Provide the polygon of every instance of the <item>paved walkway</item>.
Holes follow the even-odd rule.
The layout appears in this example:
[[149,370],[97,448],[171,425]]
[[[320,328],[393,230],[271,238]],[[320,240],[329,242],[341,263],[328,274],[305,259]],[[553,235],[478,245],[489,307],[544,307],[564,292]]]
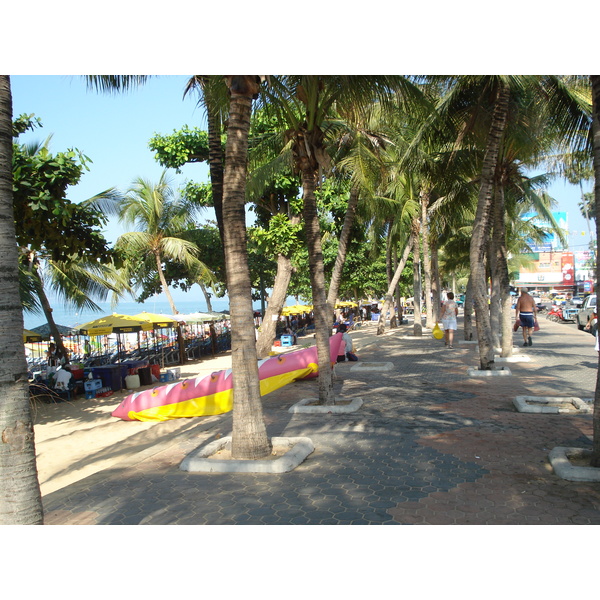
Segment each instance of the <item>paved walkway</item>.
[[362,398],[365,404],[355,413],[322,415],[289,413],[288,408],[298,400],[316,395],[316,381],[297,382],[264,397],[264,410],[269,436],[309,436],[317,449],[297,469],[285,474],[185,473],[177,466],[188,453],[215,438],[231,434],[231,415],[190,420],[190,426],[110,468],[44,496],[45,524],[600,524],[600,483],[572,483],[556,477],[548,461],[548,452],[555,446],[590,447],[592,432],[592,415],[558,415],[518,413],[512,405],[516,395],[594,397],[598,359],[593,338],[570,325],[551,323],[542,318],[532,347],[522,348],[521,334],[514,334],[516,353],[529,355],[531,362],[509,363],[510,377],[468,377],[467,368],[478,366],[476,345],[459,343],[450,351],[428,333],[421,338],[411,337],[412,325],[402,327],[381,337],[374,336],[374,325],[353,334],[362,362],[393,362],[394,370],[379,372],[356,372],[350,362],[336,366],[335,388],[339,398]]

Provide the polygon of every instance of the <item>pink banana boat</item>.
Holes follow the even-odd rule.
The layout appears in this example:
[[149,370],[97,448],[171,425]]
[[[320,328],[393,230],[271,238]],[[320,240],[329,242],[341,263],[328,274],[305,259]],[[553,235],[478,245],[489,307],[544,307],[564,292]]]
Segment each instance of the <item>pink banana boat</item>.
[[[232,410],[233,404],[232,375],[231,368],[191,379],[187,379],[135,393],[125,397],[118,407],[112,412],[112,416],[125,420],[158,421],[180,418],[221,414]],[[261,395],[265,395],[296,380],[318,376],[317,352],[316,345],[308,348],[267,358],[258,362]],[[330,354],[333,367],[342,343],[342,334],[338,333],[330,338]]]

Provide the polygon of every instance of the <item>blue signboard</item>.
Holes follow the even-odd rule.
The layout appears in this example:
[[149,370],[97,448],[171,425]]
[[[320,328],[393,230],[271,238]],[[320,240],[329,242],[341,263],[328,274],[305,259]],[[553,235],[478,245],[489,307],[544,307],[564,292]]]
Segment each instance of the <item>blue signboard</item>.
[[[533,252],[549,252],[564,249],[557,234],[553,233],[547,233],[543,242],[535,242],[532,240],[527,240],[527,243]],[[568,230],[567,223],[568,225],[567,212],[551,212],[557,224],[565,233]],[[539,218],[536,213],[527,213],[522,216],[522,221],[533,221],[536,226],[543,227],[551,227],[550,223]]]

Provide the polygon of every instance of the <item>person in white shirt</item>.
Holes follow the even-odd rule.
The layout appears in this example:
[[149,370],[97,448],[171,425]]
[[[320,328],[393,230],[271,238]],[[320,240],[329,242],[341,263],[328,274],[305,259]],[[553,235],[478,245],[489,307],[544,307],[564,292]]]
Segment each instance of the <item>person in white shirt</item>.
[[67,391],[69,383],[72,377],[72,374],[69,367],[67,365],[66,367],[62,367],[57,370],[54,381],[54,388],[59,391]]
[[442,311],[441,318],[444,328],[445,346],[451,349],[453,348],[453,341],[454,333],[457,329],[457,324],[458,308],[456,303],[454,300],[454,295],[452,292],[448,292],[447,297],[448,299],[442,305]]

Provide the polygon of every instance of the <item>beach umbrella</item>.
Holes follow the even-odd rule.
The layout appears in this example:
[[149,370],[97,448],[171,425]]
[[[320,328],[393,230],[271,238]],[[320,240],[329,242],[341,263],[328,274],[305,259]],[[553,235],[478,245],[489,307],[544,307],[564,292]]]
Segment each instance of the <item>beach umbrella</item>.
[[121,345],[120,334],[135,333],[141,331],[149,331],[153,329],[153,325],[151,321],[127,315],[113,313],[113,314],[91,321],[80,326],[79,329],[83,335],[94,336],[117,334],[117,354],[120,358]]
[[284,316],[298,315],[311,312],[313,309],[313,305],[293,305],[288,307],[284,307],[282,310],[281,315]]
[[43,339],[42,335],[36,332],[30,330],[24,329],[23,334],[23,339],[24,343],[26,343],[41,342]]
[[[146,320],[152,323],[152,329],[161,329],[165,328],[174,329],[178,326],[180,320],[178,316],[151,313],[144,311],[134,316],[142,320]],[[161,345],[162,362],[164,367],[164,346]],[[160,337],[163,341],[167,336],[160,335]],[[138,347],[140,346],[139,337],[138,335]],[[155,350],[156,348],[156,341],[155,343]]]
[[169,315],[154,314],[143,311],[144,312],[139,313],[133,317],[141,320],[150,322],[154,328],[173,328],[177,326],[179,314],[177,317]]
[[79,329],[82,334],[91,336],[130,333],[141,331],[149,331],[154,328],[151,321],[127,315],[113,313],[113,314],[91,321],[80,326]]
[[[51,335],[50,325],[47,323],[34,328],[31,330],[36,333],[41,335],[45,339],[50,339]],[[56,323],[56,327],[59,333],[63,336],[73,336],[78,334],[77,328],[70,327],[57,324]]]
[[336,303],[334,308],[338,309],[339,308],[354,307],[358,307],[358,305],[356,302],[348,301],[343,301]]
[[223,315],[219,314],[196,312],[197,313],[183,314],[179,314],[174,316],[178,321],[188,323],[195,323],[208,322],[220,320],[224,318]]

